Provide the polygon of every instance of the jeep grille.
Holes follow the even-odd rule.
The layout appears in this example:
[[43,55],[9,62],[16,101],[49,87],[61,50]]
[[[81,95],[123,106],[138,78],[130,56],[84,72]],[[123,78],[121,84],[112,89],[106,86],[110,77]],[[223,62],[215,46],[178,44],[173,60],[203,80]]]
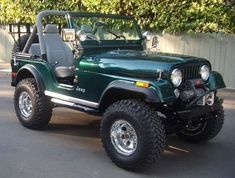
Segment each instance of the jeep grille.
[[183,77],[183,81],[193,79],[201,78],[200,73],[200,67],[203,65],[199,64],[189,64],[181,66],[177,67],[181,70]]

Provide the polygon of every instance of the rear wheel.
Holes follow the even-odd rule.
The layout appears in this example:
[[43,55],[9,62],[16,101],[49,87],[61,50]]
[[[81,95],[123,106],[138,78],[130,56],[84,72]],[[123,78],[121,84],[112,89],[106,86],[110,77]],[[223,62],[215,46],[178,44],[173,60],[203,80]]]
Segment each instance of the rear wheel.
[[101,136],[104,147],[108,155],[113,162],[118,166],[125,169],[130,170],[137,170],[154,165],[159,158],[161,154],[164,150],[166,137],[165,136],[165,131],[162,123],[156,112],[152,110],[149,106],[142,102],[134,100],[123,100],[115,103],[108,108],[105,113],[103,119],[101,123]]
[[204,142],[209,140],[213,138],[219,133],[222,128],[224,121],[224,111],[222,106],[222,104],[218,110],[208,114],[207,116],[204,116],[198,119],[201,119],[201,122],[191,123],[186,124],[183,129],[178,133],[177,134],[180,138],[188,142],[195,142],[193,143],[200,142]]
[[39,129],[45,126],[49,123],[52,113],[52,107],[48,98],[43,94],[38,91],[37,85],[34,79],[30,78],[26,78],[28,79],[24,79],[18,83],[15,90],[14,99],[14,104],[16,113],[19,120],[22,124],[24,126],[31,129]]

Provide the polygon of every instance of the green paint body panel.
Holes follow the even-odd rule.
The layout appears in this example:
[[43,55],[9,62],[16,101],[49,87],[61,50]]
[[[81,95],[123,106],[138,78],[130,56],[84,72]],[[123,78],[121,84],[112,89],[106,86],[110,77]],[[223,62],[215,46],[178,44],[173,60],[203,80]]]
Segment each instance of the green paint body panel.
[[[93,83],[92,82],[92,72],[86,70],[87,66],[86,65],[90,66],[89,61],[84,60],[84,61],[78,61],[74,62],[78,64],[75,65],[78,66],[81,62],[81,69],[77,68],[76,69],[76,75],[79,76],[79,82],[75,83],[74,87],[73,88],[64,86],[59,84],[56,80],[55,76],[53,72],[53,69],[47,62],[43,61],[36,60],[20,59],[22,60],[18,60],[19,64],[18,69],[16,68],[12,70],[15,71],[20,70],[20,68],[25,66],[26,65],[30,65],[34,67],[39,73],[43,83],[44,83],[45,90],[54,92],[77,98],[86,99],[84,100],[89,100],[92,98],[93,90],[93,86],[89,84]],[[86,95],[84,95],[80,92],[76,91],[76,89],[79,85],[80,88],[85,88],[86,90]]]
[[42,80],[44,84],[45,90],[47,90],[67,94],[72,95],[71,90],[69,90],[66,88],[61,87],[57,81],[56,80],[53,71],[52,67],[47,63],[43,61],[23,59],[19,60],[18,59],[19,65],[19,69],[22,67],[20,66],[24,67],[24,65],[29,65],[34,67],[39,73]]

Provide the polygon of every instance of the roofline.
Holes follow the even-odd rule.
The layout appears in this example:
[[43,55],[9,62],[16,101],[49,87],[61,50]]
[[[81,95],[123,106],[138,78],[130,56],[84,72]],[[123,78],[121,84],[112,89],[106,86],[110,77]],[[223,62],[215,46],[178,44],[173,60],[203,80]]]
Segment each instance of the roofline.
[[72,16],[87,17],[95,17],[93,16],[100,17],[109,17],[116,18],[131,19],[135,19],[133,18],[135,17],[131,16],[116,14],[109,14],[101,13],[85,12],[78,12],[70,11],[66,11],[66,13]]

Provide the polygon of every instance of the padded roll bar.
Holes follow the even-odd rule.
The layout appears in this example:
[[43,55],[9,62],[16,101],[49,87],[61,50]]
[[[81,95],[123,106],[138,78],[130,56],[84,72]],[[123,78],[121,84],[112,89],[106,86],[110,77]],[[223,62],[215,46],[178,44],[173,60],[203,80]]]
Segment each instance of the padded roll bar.
[[59,15],[61,16],[66,15],[66,11],[47,10],[46,10],[45,11],[41,11],[37,16],[36,21],[36,25],[34,26],[33,31],[30,36],[23,50],[24,53],[28,51],[33,41],[33,40],[36,35],[37,32],[38,34],[40,48],[41,56],[44,60],[47,60],[46,53],[46,48],[45,41],[43,37],[43,26],[42,21],[43,17],[45,17],[53,15]]

